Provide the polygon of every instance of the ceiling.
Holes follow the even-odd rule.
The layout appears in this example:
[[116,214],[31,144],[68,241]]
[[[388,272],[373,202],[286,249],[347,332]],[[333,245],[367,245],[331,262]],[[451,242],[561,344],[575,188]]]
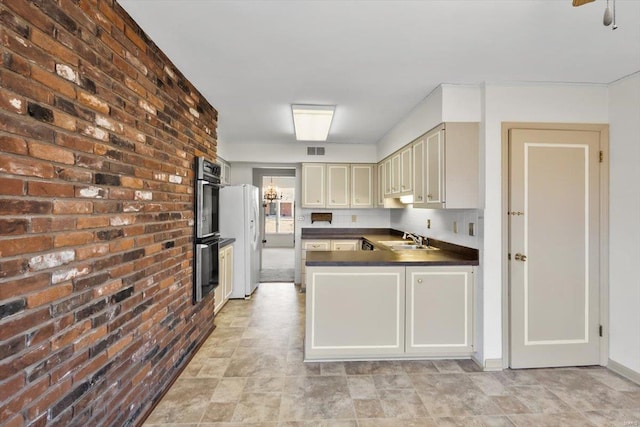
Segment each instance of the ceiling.
[[375,143],[440,83],[471,84],[525,81],[546,82],[609,83],[640,69],[640,0],[616,0],[618,30],[602,26],[605,0],[574,8],[569,0],[513,0],[369,1],[327,0],[323,1],[227,0],[117,0],[219,112],[218,135],[222,144],[295,142],[290,104],[331,104],[337,107],[328,143]]

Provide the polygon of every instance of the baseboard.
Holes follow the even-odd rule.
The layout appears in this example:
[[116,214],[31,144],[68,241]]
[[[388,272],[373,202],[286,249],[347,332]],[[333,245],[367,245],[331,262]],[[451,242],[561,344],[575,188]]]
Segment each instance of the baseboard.
[[637,372],[619,363],[609,359],[606,367],[612,371],[639,385],[640,385],[640,373]]
[[503,371],[502,363],[502,359],[487,359],[483,362],[477,359],[473,354],[470,359],[477,364],[483,371]]

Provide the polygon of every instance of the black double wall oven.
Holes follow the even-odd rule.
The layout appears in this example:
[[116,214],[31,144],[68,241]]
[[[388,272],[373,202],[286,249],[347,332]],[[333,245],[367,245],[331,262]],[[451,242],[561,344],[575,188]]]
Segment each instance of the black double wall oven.
[[194,285],[193,300],[194,304],[201,300],[219,285],[219,263],[218,259],[220,238],[219,227],[219,193],[221,186],[221,166],[201,157],[196,157],[195,162],[195,228],[194,251],[195,256],[194,263]]

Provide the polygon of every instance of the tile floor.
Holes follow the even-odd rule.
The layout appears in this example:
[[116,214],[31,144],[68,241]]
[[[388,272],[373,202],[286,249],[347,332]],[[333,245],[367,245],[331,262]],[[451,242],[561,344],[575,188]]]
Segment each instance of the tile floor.
[[465,360],[354,362],[334,363],[303,363],[302,347],[304,332],[304,297],[292,283],[262,283],[250,301],[231,300],[221,311],[216,320],[217,327],[145,423],[145,427],[283,426],[388,427],[411,426],[640,426],[640,387],[604,368],[597,367],[479,372],[473,362]]

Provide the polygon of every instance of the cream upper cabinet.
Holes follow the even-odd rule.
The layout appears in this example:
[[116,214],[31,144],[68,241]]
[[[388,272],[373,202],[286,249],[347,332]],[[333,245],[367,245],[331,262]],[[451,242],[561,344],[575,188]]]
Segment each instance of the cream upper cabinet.
[[326,167],[324,163],[302,163],[302,207],[307,208],[325,208],[325,183]]
[[385,183],[385,166],[384,162],[381,162],[376,165],[377,169],[377,174],[376,179],[377,183],[376,190],[376,198],[377,196],[376,205],[379,207],[384,207]]
[[302,163],[302,208],[373,208],[375,204],[375,164],[358,164],[338,163],[334,164],[314,163]]
[[421,207],[432,208],[479,208],[479,201],[478,180],[479,176],[478,161],[479,123],[446,123],[433,129],[424,136],[425,144],[424,150],[425,154],[424,165],[426,169],[424,184],[426,195],[426,203]]
[[413,203],[414,207],[423,207],[426,202],[425,183],[425,173],[426,169],[425,164],[425,145],[424,138],[420,137],[412,145],[413,169]]
[[412,166],[412,149],[411,144],[400,151],[400,168],[399,175],[400,179],[399,184],[399,195],[406,195],[412,193],[412,183],[413,179]]
[[350,204],[351,208],[372,208],[374,205],[374,172],[376,165],[370,164],[351,164],[351,180],[351,199]]
[[434,356],[447,356],[468,355],[473,349],[473,267],[463,266],[453,267],[406,267],[406,317],[405,344],[407,353]]
[[392,158],[390,157],[382,161],[384,174],[383,175],[383,193],[384,197],[391,197],[393,193],[393,184],[392,179],[393,181],[392,170]]
[[349,189],[350,179],[350,164],[326,164],[326,186],[327,190],[326,205],[327,208],[349,208],[350,204],[350,193]]
[[401,157],[399,152],[391,156],[391,195],[397,195],[401,192],[400,188],[401,176]]

